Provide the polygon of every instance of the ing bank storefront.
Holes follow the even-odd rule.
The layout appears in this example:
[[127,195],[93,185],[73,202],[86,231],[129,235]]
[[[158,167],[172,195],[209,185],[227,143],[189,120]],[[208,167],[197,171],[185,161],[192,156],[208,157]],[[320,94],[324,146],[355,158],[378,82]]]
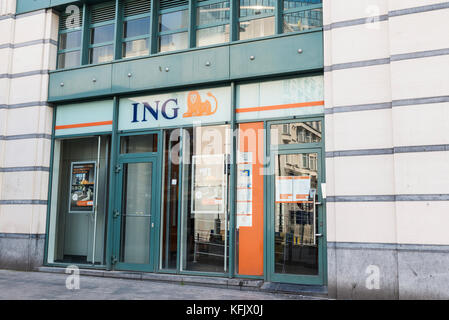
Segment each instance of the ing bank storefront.
[[200,86],[183,89],[119,96],[103,100],[93,100],[55,106],[53,142],[46,243],[45,264],[51,266],[77,265],[81,267],[131,271],[249,278],[275,282],[323,285],[327,283],[325,221],[322,185],[325,181],[324,171],[324,102],[322,73],[237,83],[211,87]]

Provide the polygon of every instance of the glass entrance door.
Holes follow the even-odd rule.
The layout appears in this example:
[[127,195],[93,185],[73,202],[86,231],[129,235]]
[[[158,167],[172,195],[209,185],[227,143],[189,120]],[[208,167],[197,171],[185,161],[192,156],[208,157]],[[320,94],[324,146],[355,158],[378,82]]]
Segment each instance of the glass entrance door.
[[143,271],[154,271],[155,259],[156,239],[155,234],[157,229],[155,225],[157,220],[158,210],[157,160],[156,156],[143,159],[139,158],[120,161],[119,168],[117,203],[117,208],[121,209],[114,211],[114,216],[116,224],[115,230],[117,235],[115,249],[116,269]]
[[323,238],[324,226],[322,207],[321,178],[321,149],[304,149],[300,150],[290,150],[273,152],[272,157],[274,164],[274,174],[272,175],[271,186],[270,218],[272,225],[270,235],[270,257],[269,262],[271,281],[288,282],[306,284],[323,284],[324,279],[323,264],[323,247],[325,242]]

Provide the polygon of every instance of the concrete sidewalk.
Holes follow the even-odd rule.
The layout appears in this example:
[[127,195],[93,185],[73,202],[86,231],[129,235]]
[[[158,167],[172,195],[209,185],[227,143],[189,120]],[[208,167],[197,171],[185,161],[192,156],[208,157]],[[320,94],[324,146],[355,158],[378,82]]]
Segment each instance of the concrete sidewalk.
[[318,299],[314,297],[255,291],[250,291],[185,284],[155,281],[99,277],[80,275],[80,290],[70,290],[66,288],[66,280],[69,275],[56,273],[34,272],[24,272],[5,270],[0,270],[0,300],[118,300],[291,300]]

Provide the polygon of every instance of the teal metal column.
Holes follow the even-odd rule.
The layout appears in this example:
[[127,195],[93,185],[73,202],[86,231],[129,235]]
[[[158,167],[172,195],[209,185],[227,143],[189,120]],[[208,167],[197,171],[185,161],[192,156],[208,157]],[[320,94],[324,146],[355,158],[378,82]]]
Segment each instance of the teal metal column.
[[159,1],[154,0],[152,1],[151,2],[151,13],[150,34],[150,44],[149,42],[150,50],[150,55],[153,54],[157,53],[158,49],[158,12],[159,8],[158,3]]
[[90,39],[89,33],[90,11],[87,4],[83,4],[83,14],[82,29],[81,50],[81,65],[84,65],[88,64],[88,56],[89,52],[88,51],[88,47]]
[[268,167],[267,166],[269,160],[270,162],[270,152],[269,150],[270,146],[267,141],[270,141],[269,130],[268,132],[269,127],[266,120],[264,122],[264,150],[264,170],[265,172],[263,177],[264,181],[264,220],[264,228],[263,226],[264,233],[263,240],[264,244],[263,272],[264,276],[263,277],[264,281],[270,281],[270,266],[269,262],[271,249],[270,247],[269,234],[269,226],[270,224],[268,211],[269,211],[268,207],[270,203],[271,197],[270,193],[271,189],[269,185],[270,180],[267,174]]
[[235,132],[236,130],[236,121],[235,117],[236,101],[236,87],[234,81],[231,84],[231,159],[230,182],[230,194],[229,198],[230,208],[230,216],[229,239],[229,278],[232,278],[234,276],[235,268],[234,257],[235,259],[235,204],[236,182],[236,159],[237,145],[236,140],[237,140]]
[[50,164],[48,185],[47,202],[46,228],[44,250],[43,265],[46,265],[48,260],[48,245],[50,226],[51,204],[52,183],[53,175],[54,154],[55,134],[56,112],[56,106],[53,106],[52,121],[51,149],[50,152]]
[[106,264],[107,270],[111,270],[112,268],[111,258],[113,254],[114,224],[114,219],[113,215],[115,203],[115,196],[116,180],[115,167],[117,160],[117,155],[119,151],[117,147],[118,145],[118,136],[117,132],[118,128],[118,117],[119,99],[116,95],[113,99],[113,123],[112,127],[111,150],[110,162],[109,177],[109,190],[107,224],[107,230],[106,253]]
[[115,32],[114,43],[115,41],[114,50],[115,54],[114,55],[114,60],[118,60],[122,58],[122,44],[123,22],[123,12],[122,7],[124,2],[120,0],[116,0],[115,22]]
[[188,30],[189,44],[189,48],[194,48],[196,45],[196,34],[195,30],[196,22],[196,0],[189,0],[189,23]]
[[238,21],[239,15],[239,9],[238,0],[230,0],[230,42],[237,41],[239,38],[238,29],[239,31],[239,25]]
[[283,33],[283,18],[282,14],[283,10],[283,0],[278,0],[276,1],[275,10],[275,34],[279,34]]

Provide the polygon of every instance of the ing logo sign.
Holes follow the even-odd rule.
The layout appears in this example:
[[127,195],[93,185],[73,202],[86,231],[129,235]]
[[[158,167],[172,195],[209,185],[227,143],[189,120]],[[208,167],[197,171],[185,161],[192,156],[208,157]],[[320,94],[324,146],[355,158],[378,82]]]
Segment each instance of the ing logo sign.
[[218,102],[215,96],[210,92],[207,93],[207,96],[213,99],[212,102],[206,98],[203,102],[198,91],[192,91],[188,93],[187,102],[187,111],[183,114],[183,118],[191,117],[208,116],[213,114],[217,112],[218,106]]

